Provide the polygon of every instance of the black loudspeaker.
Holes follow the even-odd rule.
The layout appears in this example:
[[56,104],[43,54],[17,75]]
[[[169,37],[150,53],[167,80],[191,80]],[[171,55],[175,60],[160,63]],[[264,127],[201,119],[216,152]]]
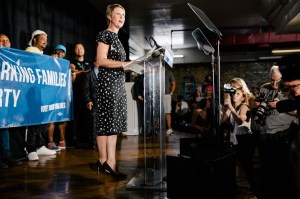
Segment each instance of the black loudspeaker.
[[236,184],[235,155],[233,152],[224,152],[221,156],[219,151],[212,147],[202,143],[200,139],[191,139],[183,140],[185,147],[180,146],[180,149],[184,152],[178,156],[167,156],[167,198],[188,198],[221,199],[228,199],[233,198],[235,192]]
[[209,151],[214,150],[216,150],[218,146],[217,147],[217,142],[216,142],[211,139],[191,138],[180,138],[180,155],[184,156],[195,157],[199,157],[200,154],[201,156],[201,158],[205,158],[207,155],[207,158],[214,158],[210,156],[212,155],[216,155],[218,154],[213,154]]

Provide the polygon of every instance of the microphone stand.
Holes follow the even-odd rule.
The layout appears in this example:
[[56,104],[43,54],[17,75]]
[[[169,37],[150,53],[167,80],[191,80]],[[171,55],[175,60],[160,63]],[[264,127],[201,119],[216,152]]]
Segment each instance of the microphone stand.
[[[217,128],[215,128],[215,132],[217,136],[218,151],[218,155],[220,156],[223,148],[221,142],[222,144],[223,135],[220,134],[222,133],[220,130],[221,123],[220,120],[221,112],[220,108],[221,104],[220,98],[221,100],[220,83],[220,52],[219,48],[220,44],[220,38],[221,40],[220,36],[217,41],[217,76],[216,83],[213,79],[213,81],[216,85],[216,89],[214,86],[214,94],[216,95],[214,112],[215,120],[216,120],[215,124],[217,124]],[[213,72],[214,74],[214,71]]]
[[164,50],[162,46],[158,45],[158,43],[156,41],[153,37],[148,37],[150,38],[145,37],[145,39],[147,42],[151,47],[152,49],[155,45],[156,49],[153,53],[152,55],[153,59],[155,57],[157,57],[163,53],[164,53]]

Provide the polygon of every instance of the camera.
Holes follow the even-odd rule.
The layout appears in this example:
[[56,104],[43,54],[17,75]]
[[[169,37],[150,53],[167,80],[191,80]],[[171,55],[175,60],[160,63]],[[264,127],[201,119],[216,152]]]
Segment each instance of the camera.
[[259,106],[258,106],[253,119],[257,122],[261,124],[263,124],[265,120],[267,113],[266,115],[267,111],[267,103],[263,101],[262,101]]
[[223,91],[224,93],[235,94],[236,93],[236,89],[233,87],[232,87],[230,83],[226,83],[225,85],[224,83],[224,87]]
[[232,95],[236,93],[236,89],[233,87],[232,87],[230,83],[225,83],[223,89],[221,91],[223,94],[221,96],[221,101],[223,102],[226,95],[225,94],[227,94]]
[[257,122],[258,123],[263,124],[267,115],[269,114],[269,110],[268,105],[267,107],[268,102],[273,102],[275,98],[278,98],[279,96],[279,92],[276,90],[270,90],[270,91],[266,89],[261,89],[259,96],[256,98],[256,102],[260,102],[260,105],[258,106],[253,118],[253,120]]

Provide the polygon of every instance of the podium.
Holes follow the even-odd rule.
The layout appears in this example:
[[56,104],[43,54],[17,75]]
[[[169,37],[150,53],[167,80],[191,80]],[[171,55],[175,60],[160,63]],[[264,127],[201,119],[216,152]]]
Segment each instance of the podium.
[[166,182],[162,180],[166,173],[165,143],[166,138],[165,131],[165,116],[163,102],[163,98],[165,94],[165,71],[163,57],[161,54],[154,56],[149,55],[137,63],[132,64],[138,64],[144,68],[143,72],[144,78],[144,126],[143,149],[144,158],[140,165],[141,167],[135,176],[127,183],[126,188],[129,189],[145,189],[161,191],[166,191]]

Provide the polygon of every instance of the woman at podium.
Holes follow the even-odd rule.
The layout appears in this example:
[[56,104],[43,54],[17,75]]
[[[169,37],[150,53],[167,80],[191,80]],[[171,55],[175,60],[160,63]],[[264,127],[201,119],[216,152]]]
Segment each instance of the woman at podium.
[[98,33],[96,38],[97,48],[95,65],[99,67],[99,72],[97,76],[98,81],[95,86],[96,92],[96,119],[95,123],[96,127],[96,140],[99,153],[99,158],[96,163],[98,170],[110,175],[117,179],[126,179],[127,175],[119,172],[116,162],[116,151],[117,135],[127,131],[127,108],[125,84],[125,73],[124,69],[126,57],[126,53],[123,46],[118,37],[118,31],[124,25],[125,19],[125,9],[119,4],[113,4],[107,6],[106,15],[108,24],[108,28]]

